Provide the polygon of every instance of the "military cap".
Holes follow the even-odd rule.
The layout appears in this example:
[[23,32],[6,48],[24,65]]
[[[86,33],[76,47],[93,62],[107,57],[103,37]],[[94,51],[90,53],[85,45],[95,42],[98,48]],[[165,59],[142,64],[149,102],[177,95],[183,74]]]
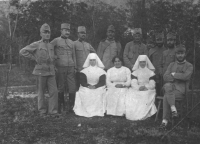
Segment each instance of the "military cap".
[[61,25],[61,29],[70,29],[70,24],[66,23],[62,23]]
[[40,29],[40,33],[41,32],[49,31],[50,33],[50,26],[46,23],[42,25]]
[[186,50],[185,45],[181,44],[180,44],[176,46],[175,50],[176,54],[178,52],[185,52]]
[[107,31],[111,31],[115,32],[115,29],[113,25],[109,25],[111,26],[108,26]]
[[155,38],[164,38],[164,34],[162,33],[155,33]]
[[78,28],[78,32],[85,32],[86,34],[86,30],[85,26],[79,26]]
[[142,29],[140,28],[136,28],[133,30],[133,34],[142,34]]
[[176,39],[176,34],[172,32],[169,32],[167,35],[167,39]]

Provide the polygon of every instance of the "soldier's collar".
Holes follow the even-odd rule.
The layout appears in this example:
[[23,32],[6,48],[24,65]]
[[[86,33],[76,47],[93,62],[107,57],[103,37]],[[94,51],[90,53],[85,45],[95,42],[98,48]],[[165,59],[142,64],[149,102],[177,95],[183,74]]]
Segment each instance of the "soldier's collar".
[[177,63],[180,64],[184,64],[186,62],[186,58],[184,61],[180,62],[176,60]]
[[69,39],[67,37],[63,36],[61,36],[61,38],[67,40],[65,39]]
[[82,40],[78,39],[79,42],[85,42]]
[[42,42],[47,43],[49,43],[49,40],[42,40]]
[[143,43],[141,41],[137,42],[133,41],[134,45],[135,44],[141,45]]

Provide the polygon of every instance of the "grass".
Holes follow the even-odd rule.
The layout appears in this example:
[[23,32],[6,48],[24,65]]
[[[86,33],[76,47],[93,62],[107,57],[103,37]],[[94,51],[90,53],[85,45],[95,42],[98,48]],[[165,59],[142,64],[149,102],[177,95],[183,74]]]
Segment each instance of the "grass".
[[174,144],[178,143],[185,144],[187,143],[192,144],[197,144],[200,139],[200,129],[196,127],[193,127],[189,130],[187,130],[184,124],[179,127],[173,132],[172,132],[168,138],[161,140],[161,138],[166,131],[162,131],[158,129],[160,122],[155,123],[153,117],[143,121],[131,121],[127,120],[123,117],[114,117],[110,116],[100,117],[86,118],[77,116],[73,114],[69,114],[63,113],[62,118],[58,119],[50,117],[43,118],[38,115],[37,108],[37,98],[22,98],[16,97],[12,99],[9,99],[7,103],[0,101],[0,143],[5,144],[163,144],[170,143]]
[[[31,85],[35,85],[36,83],[36,78],[33,74],[32,76],[32,69],[31,69],[24,71],[19,68],[20,67],[14,66],[10,73],[9,80],[9,86],[20,86]],[[6,83],[6,66],[0,66],[0,87],[4,87]]]

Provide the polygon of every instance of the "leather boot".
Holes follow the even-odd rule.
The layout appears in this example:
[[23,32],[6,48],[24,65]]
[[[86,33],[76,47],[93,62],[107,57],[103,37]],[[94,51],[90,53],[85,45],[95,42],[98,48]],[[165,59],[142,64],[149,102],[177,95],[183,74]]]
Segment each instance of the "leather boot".
[[64,92],[59,92],[58,95],[58,113],[61,113],[61,105],[65,106],[63,104],[64,102]]
[[69,93],[69,112],[73,112],[73,109],[75,101],[75,93]]

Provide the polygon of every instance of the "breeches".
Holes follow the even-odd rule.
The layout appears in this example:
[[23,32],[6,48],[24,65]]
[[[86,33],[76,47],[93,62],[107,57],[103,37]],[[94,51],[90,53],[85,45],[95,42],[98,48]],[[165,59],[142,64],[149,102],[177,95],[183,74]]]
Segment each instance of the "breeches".
[[47,111],[46,112],[45,100],[44,93],[46,89],[46,87],[47,87],[49,94],[48,113],[52,114],[57,113],[58,103],[58,94],[56,82],[54,74],[53,76],[38,76],[38,83],[39,81],[38,86],[39,84],[38,89],[38,109],[40,112],[41,113],[46,113]]
[[164,91],[163,106],[163,119],[165,119],[169,120],[171,112],[171,106],[174,105],[175,105],[175,99],[178,98],[183,98],[183,94],[180,91],[176,90],[174,85],[170,83],[166,83],[164,86]]
[[75,93],[76,91],[75,75],[74,71],[74,67],[72,66],[68,66],[64,67],[58,67],[57,77],[58,89],[59,92],[64,92],[65,88],[68,88],[68,92],[71,93]]

